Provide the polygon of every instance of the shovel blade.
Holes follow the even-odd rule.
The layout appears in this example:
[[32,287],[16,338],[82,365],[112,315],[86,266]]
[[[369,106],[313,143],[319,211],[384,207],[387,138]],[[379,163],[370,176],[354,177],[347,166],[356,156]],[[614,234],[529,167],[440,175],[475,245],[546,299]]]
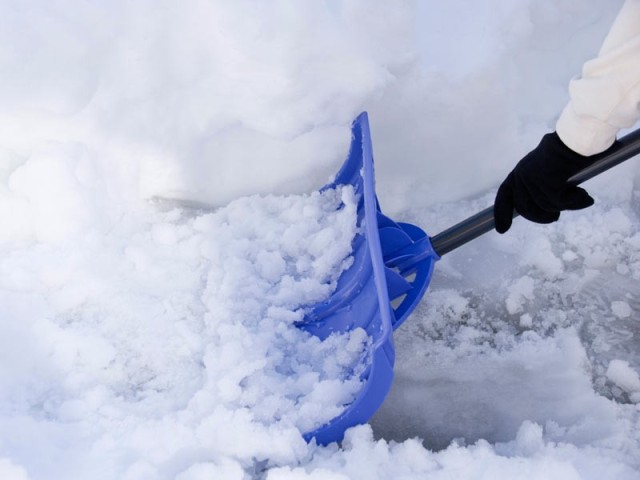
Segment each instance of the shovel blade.
[[334,188],[341,185],[352,185],[358,200],[357,219],[359,231],[352,243],[353,263],[339,278],[336,290],[329,299],[313,307],[298,327],[323,339],[336,332],[346,332],[358,328],[364,329],[370,337],[370,352],[365,357],[367,364],[362,366],[360,377],[363,387],[352,403],[346,406],[341,414],[315,430],[304,434],[305,440],[325,445],[334,442],[341,441],[347,428],[367,422],[383,402],[392,384],[395,355],[393,332],[409,315],[417,305],[425,292],[433,271],[434,264],[440,257],[433,251],[428,235],[417,226],[404,223],[397,223],[382,214],[375,191],[372,146],[367,112],[363,112],[353,121],[351,145],[347,159],[333,181],[323,188]]

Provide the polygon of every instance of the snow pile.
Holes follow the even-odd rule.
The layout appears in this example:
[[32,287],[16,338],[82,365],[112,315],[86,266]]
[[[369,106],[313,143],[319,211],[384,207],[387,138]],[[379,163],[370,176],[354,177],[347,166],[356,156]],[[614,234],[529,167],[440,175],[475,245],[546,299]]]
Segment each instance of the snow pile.
[[[305,196],[242,198],[215,212],[189,215],[189,211],[151,209],[114,224],[106,236],[89,233],[73,237],[66,230],[64,242],[32,243],[4,250],[0,265],[0,335],[2,339],[0,375],[0,447],[7,472],[25,471],[34,478],[135,478],[139,475],[161,476],[164,463],[173,458],[173,470],[187,469],[204,451],[240,459],[245,466],[257,459],[292,461],[306,448],[301,436],[338,415],[360,390],[359,372],[366,365],[367,337],[360,329],[322,341],[294,327],[308,307],[330,296],[340,272],[350,264],[351,242],[356,231],[354,194],[348,187]],[[82,188],[70,189],[66,198],[82,197]],[[22,168],[14,176],[26,179]],[[33,458],[33,451],[42,451],[41,458]],[[80,209],[85,202],[69,202]]]
[[[0,86],[0,144],[19,157],[28,156],[37,142],[70,140],[84,144],[101,154],[112,176],[125,183],[128,193],[177,198],[222,205],[239,196],[257,193],[303,193],[322,186],[340,162],[349,141],[348,125],[368,99],[380,92],[392,78],[386,64],[395,62],[395,47],[400,40],[373,46],[355,26],[363,21],[376,24],[383,6],[377,6],[369,18],[360,14],[371,7],[361,1],[334,8],[312,0],[271,5],[258,0],[242,0],[238,2],[190,0],[180,6],[169,0],[133,4],[125,0],[115,0],[106,4],[71,0],[37,1],[26,5],[18,0],[4,0],[0,17],[0,42],[3,46]],[[409,8],[401,7],[397,15],[384,17],[387,40],[411,20]],[[406,45],[408,35],[399,36]]]
[[193,226],[210,240],[203,245],[202,254],[210,261],[202,301],[207,310],[204,321],[206,337],[214,339],[213,345],[205,350],[203,358],[208,380],[216,390],[215,403],[249,409],[253,419],[266,425],[276,424],[295,425],[303,432],[310,431],[340,414],[361,387],[358,376],[366,365],[367,334],[362,330],[334,336],[322,342],[294,327],[295,322],[303,320],[305,307],[326,300],[335,288],[338,276],[349,264],[352,240],[355,234],[355,200],[351,189],[344,187],[341,196],[332,190],[313,194],[310,198],[290,197],[283,199],[275,197],[240,199],[212,215],[198,218]]

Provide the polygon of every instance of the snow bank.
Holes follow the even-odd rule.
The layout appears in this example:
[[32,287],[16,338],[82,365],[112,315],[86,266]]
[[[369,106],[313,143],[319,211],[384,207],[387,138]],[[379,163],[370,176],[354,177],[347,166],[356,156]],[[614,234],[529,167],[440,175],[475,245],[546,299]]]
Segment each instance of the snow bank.
[[[98,152],[110,170],[109,175],[124,183],[133,195],[178,198],[220,205],[247,193],[305,192],[324,184],[345,155],[349,140],[348,125],[370,97],[381,91],[392,78],[385,63],[395,63],[395,49],[384,42],[376,46],[368,44],[366,31],[353,31],[354,25],[364,20],[360,14],[365,2],[334,9],[316,1],[288,2],[270,6],[255,0],[243,0],[239,3],[190,1],[178,6],[169,1],[133,3],[117,0],[106,5],[65,0],[33,2],[27,6],[17,0],[3,2],[0,41],[4,46],[2,60],[4,74],[0,80],[0,142],[11,156],[29,157],[34,147],[49,140],[79,142]],[[384,17],[390,36],[409,20],[410,10],[401,5],[397,17]],[[368,21],[376,24],[383,7],[378,5]]]
[[130,198],[166,197],[222,206],[238,196],[259,193],[303,193],[323,185],[339,166],[349,145],[348,123],[363,109],[370,110],[383,202],[396,211],[419,199],[423,204],[460,198],[493,187],[511,164],[536,142],[566,101],[566,83],[597,49],[621,1],[588,0],[557,5],[552,0],[475,2],[459,0],[443,5],[432,2],[399,1],[391,8],[383,1],[358,0],[319,2],[308,0],[267,5],[257,0],[235,2],[191,0],[178,6],[167,0],[137,3],[115,0],[107,5],[71,0],[24,2],[5,0],[0,21],[3,73],[0,84],[0,158],[20,164],[49,141],[80,144],[99,159],[111,188]]

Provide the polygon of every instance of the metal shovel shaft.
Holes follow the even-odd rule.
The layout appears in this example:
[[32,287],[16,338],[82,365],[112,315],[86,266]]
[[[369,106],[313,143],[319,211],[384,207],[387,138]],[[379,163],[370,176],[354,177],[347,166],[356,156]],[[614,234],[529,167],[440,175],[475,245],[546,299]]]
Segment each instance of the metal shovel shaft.
[[[449,252],[490,231],[495,228],[495,222],[493,214],[493,205],[430,238],[434,250],[440,257]],[[567,183],[580,184],[633,157],[640,154],[640,128],[618,140],[618,147],[611,152],[569,179]],[[514,210],[514,218],[519,215]]]

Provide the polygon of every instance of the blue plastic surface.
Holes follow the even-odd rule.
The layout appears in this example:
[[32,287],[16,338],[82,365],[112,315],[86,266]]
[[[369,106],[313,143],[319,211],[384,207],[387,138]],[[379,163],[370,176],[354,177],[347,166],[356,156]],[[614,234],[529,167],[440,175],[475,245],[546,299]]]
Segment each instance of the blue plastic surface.
[[349,427],[367,422],[383,402],[392,384],[395,353],[392,331],[402,324],[417,305],[424,294],[432,275],[434,264],[439,258],[433,250],[428,236],[419,227],[405,223],[397,223],[382,214],[375,192],[372,146],[367,113],[363,112],[352,124],[352,139],[348,157],[333,182],[323,188],[334,188],[339,185],[352,185],[359,200],[357,212],[359,232],[352,243],[354,264],[339,277],[336,290],[326,302],[316,305],[298,326],[322,339],[336,332],[350,331],[359,327],[365,329],[371,339],[371,348],[361,376],[363,387],[353,402],[345,407],[343,413],[326,424],[304,435],[307,441],[314,439],[323,445],[342,440],[345,430]]

